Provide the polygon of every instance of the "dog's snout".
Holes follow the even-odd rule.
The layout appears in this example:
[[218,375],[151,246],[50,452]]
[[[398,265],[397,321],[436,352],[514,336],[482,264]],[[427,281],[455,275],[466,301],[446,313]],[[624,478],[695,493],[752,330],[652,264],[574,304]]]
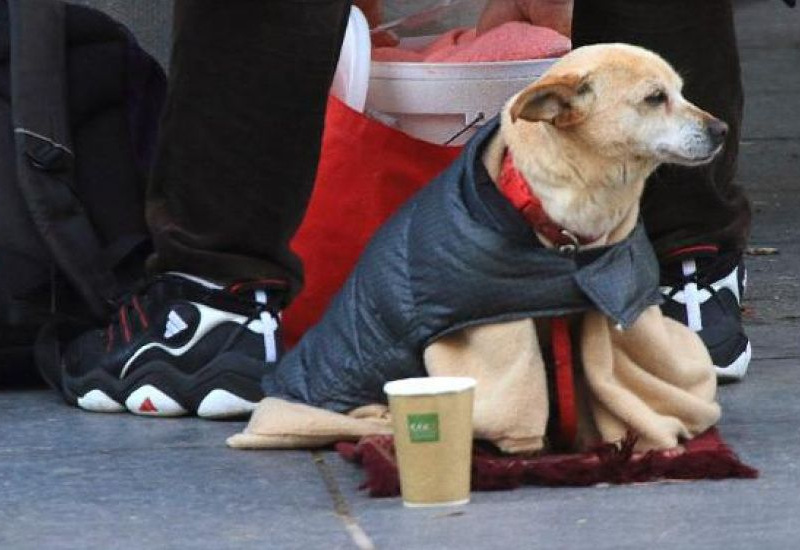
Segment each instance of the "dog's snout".
[[707,131],[711,139],[715,146],[723,144],[728,132],[728,125],[719,119],[713,118],[707,124]]

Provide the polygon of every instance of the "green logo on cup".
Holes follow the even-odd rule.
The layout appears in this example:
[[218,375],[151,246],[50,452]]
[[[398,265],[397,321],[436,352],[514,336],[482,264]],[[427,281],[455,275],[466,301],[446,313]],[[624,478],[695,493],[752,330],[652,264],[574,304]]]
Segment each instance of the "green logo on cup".
[[437,413],[429,413],[425,414],[411,414],[407,416],[407,421],[409,432],[411,443],[426,442],[435,442],[439,441],[439,421]]

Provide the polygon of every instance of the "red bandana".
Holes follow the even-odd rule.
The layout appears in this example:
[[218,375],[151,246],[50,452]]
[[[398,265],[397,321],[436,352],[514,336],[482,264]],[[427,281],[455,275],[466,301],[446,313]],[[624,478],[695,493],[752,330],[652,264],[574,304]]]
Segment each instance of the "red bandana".
[[527,182],[514,165],[511,153],[506,151],[503,161],[498,182],[500,191],[525,218],[535,231],[558,247],[573,245],[585,245],[596,241],[599,237],[577,235],[569,232],[552,220],[544,210],[541,200],[534,194]]

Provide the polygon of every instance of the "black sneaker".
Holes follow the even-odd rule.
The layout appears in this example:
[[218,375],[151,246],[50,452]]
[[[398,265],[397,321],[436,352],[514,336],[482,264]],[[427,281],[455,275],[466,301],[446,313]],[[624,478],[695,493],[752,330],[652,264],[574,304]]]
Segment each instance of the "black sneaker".
[[166,274],[153,279],[121,306],[115,320],[106,328],[86,332],[68,346],[62,361],[61,388],[67,401],[89,411],[100,412],[121,412],[126,410],[136,414],[155,416],[175,416],[194,414],[206,418],[227,418],[243,416],[251,412],[262,397],[260,382],[269,365],[277,361],[280,353],[279,316],[279,291],[267,282],[220,287],[198,278],[179,274]]
[[665,315],[685,324],[699,335],[708,349],[716,369],[718,378],[722,381],[736,381],[743,378],[748,368],[752,356],[751,346],[742,326],[741,303],[746,284],[746,271],[742,261],[726,274],[714,274],[716,257],[696,255],[692,257],[679,257],[675,262],[662,269],[662,292],[665,298],[662,310]]

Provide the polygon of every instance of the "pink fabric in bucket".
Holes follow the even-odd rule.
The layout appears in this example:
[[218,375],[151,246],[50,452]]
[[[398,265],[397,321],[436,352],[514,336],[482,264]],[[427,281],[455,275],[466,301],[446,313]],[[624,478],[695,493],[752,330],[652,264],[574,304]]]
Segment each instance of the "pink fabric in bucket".
[[373,61],[404,62],[453,63],[488,62],[526,60],[559,57],[570,51],[571,47],[570,39],[548,28],[537,26],[522,22],[510,22],[499,26],[477,37],[475,29],[455,29],[444,34],[431,44],[419,50],[414,50],[397,47],[385,47],[373,48]]

